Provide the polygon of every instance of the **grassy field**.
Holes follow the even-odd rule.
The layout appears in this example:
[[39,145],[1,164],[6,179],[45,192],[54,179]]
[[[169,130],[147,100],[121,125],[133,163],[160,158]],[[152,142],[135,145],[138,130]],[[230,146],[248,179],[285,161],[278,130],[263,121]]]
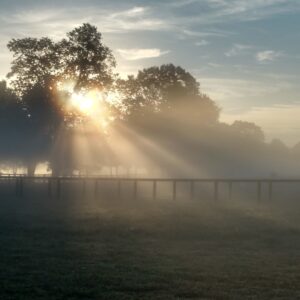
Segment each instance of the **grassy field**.
[[0,207],[0,299],[141,299],[300,299],[300,231],[299,210],[294,209],[283,212],[273,206],[248,206],[235,203],[166,202],[128,201],[110,201],[83,199],[62,199],[58,200],[38,199],[12,199],[2,197]]

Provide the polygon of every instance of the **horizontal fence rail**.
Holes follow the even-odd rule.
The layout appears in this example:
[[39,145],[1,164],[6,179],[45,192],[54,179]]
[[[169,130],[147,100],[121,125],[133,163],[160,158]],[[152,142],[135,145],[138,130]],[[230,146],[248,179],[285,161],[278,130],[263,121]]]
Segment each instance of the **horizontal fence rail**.
[[273,178],[156,178],[144,177],[140,178],[126,177],[110,177],[88,176],[36,176],[14,175],[4,174],[6,175],[0,175],[0,182],[7,181],[14,183],[16,196],[21,197],[24,195],[24,182],[42,182],[47,184],[47,193],[49,197],[55,196],[60,198],[62,185],[66,182],[72,181],[81,184],[83,195],[85,192],[87,182],[92,182],[94,185],[94,196],[97,196],[100,188],[98,183],[108,181],[116,183],[115,189],[116,189],[118,197],[121,197],[121,182],[133,182],[133,196],[136,200],[138,196],[138,184],[144,182],[148,182],[152,183],[152,198],[157,199],[157,183],[170,183],[172,186],[172,199],[176,201],[177,193],[178,183],[189,183],[189,198],[194,200],[195,194],[195,183],[208,183],[212,185],[213,189],[213,197],[215,201],[219,201],[219,188],[220,184],[224,184],[228,185],[228,198],[232,199],[233,189],[234,183],[252,183],[256,184],[257,197],[257,201],[260,202],[262,198],[262,186],[267,184],[268,195],[268,199],[272,201],[273,193],[273,186],[277,183],[300,183],[300,179],[296,178],[285,179]]

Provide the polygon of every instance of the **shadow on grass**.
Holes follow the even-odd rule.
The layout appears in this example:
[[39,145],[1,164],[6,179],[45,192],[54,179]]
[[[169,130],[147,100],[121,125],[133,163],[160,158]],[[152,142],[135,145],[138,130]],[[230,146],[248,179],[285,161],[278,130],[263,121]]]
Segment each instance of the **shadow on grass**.
[[268,206],[255,206],[239,202],[223,202],[217,203],[180,201],[176,202],[121,199],[117,200],[104,194],[98,200],[91,197],[81,197],[54,199],[26,197],[22,199],[6,198],[1,202],[0,237],[1,241],[0,256],[0,299],[272,299],[296,299],[300,297],[299,281],[300,277],[300,267],[296,264],[300,259],[299,223],[295,215],[295,210],[287,211]]

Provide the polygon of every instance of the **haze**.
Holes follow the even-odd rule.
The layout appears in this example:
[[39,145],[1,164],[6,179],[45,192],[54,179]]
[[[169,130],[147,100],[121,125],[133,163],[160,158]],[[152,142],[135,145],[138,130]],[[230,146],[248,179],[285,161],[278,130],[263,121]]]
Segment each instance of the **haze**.
[[121,76],[125,77],[129,74],[136,74],[139,69],[172,62],[185,68],[200,82],[202,91],[206,93],[222,108],[220,120],[230,124],[238,119],[256,123],[265,131],[267,140],[279,138],[291,147],[299,141],[299,94],[300,46],[298,28],[300,3],[296,0],[244,1],[189,0],[177,1],[66,1],[62,2],[55,0],[50,3],[33,1],[9,1],[1,0],[0,25],[0,77],[4,78],[9,71],[12,58],[5,45],[13,38],[48,36],[57,40],[62,38],[66,32],[85,22],[89,22],[97,26],[103,37],[105,42],[113,51],[118,63],[117,69]]

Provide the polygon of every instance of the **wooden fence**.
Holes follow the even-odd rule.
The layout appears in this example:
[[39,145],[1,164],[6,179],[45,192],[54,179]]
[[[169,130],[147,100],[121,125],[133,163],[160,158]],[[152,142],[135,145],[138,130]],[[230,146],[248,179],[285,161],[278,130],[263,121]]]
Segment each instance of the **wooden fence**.
[[300,183],[300,179],[274,179],[254,178],[250,179],[244,178],[194,178],[151,178],[105,177],[79,177],[81,176],[65,177],[35,176],[34,177],[26,176],[4,175],[0,175],[0,182],[6,181],[13,182],[15,186],[15,195],[21,198],[24,194],[24,186],[25,182],[42,182],[47,184],[47,195],[50,197],[54,196],[58,198],[61,197],[61,187],[66,182],[74,181],[79,184],[81,184],[83,192],[85,192],[86,183],[91,182],[94,187],[94,196],[97,197],[100,188],[99,186],[99,182],[115,182],[115,187],[118,197],[121,197],[122,190],[121,186],[122,182],[129,182],[133,183],[133,195],[134,199],[138,199],[138,187],[139,183],[146,182],[152,183],[152,198],[155,199],[158,197],[158,191],[157,184],[165,182],[171,184],[172,188],[172,199],[176,201],[177,193],[178,183],[185,183],[189,185],[189,199],[195,199],[195,183],[204,183],[211,184],[213,188],[213,200],[218,201],[220,197],[219,188],[221,184],[226,184],[228,187],[228,199],[231,200],[233,193],[234,185],[238,183],[249,183],[256,184],[256,196],[259,203],[262,199],[262,185],[267,186],[268,199],[272,201],[273,193],[273,186],[277,183]]

